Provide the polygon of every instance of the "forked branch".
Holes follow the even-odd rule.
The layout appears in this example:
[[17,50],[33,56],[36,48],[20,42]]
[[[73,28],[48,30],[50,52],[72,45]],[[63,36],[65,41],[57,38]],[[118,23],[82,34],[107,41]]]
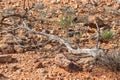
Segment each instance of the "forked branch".
[[29,28],[28,25],[27,25],[23,22],[24,25],[20,25],[16,28],[15,29],[21,28],[27,30],[29,33],[42,35],[48,37],[50,41],[51,40],[57,40],[60,44],[64,44],[65,46],[68,50],[70,52],[74,54],[87,53],[89,56],[96,57],[98,52],[103,52],[103,50],[101,49],[96,49],[98,48],[90,49],[86,48],[84,49],[80,49],[78,46],[77,49],[73,49],[70,44],[68,40],[64,39],[54,35],[45,33],[46,32],[41,32],[35,31]]

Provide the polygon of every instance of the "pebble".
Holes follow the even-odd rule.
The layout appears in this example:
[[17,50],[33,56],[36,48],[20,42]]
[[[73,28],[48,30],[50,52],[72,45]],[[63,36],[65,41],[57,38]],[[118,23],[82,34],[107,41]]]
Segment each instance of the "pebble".
[[11,46],[7,44],[2,44],[0,45],[0,49],[2,53],[3,54],[7,54],[14,53],[14,51],[12,47],[13,46]]
[[11,62],[13,58],[9,55],[0,55],[0,63],[7,63]]
[[116,0],[117,3],[120,4],[120,0]]
[[51,3],[55,4],[53,3],[59,3],[61,1],[59,0],[51,0]]
[[35,8],[39,9],[43,9],[44,8],[44,4],[40,3],[36,3],[35,6]]
[[18,45],[14,45],[14,49],[17,53],[21,53],[25,50],[22,48]]

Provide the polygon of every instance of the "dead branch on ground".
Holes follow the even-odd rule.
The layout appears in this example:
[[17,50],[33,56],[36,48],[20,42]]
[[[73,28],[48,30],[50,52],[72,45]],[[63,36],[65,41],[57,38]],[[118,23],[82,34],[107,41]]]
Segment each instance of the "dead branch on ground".
[[[72,48],[71,43],[73,43],[68,40],[64,38],[50,34],[46,33],[46,31],[44,30],[40,32],[41,31],[36,31],[29,27],[27,23],[25,23],[24,18],[29,21],[31,22],[32,21],[28,20],[28,16],[26,16],[28,11],[33,8],[32,6],[30,9],[25,9],[26,13],[25,11],[25,14],[22,15],[18,14],[12,14],[5,16],[4,15],[0,22],[0,24],[4,25],[8,25],[10,28],[10,30],[1,27],[0,30],[1,30],[0,34],[5,33],[9,34],[7,33],[9,33],[13,35],[14,40],[16,44],[23,48],[27,48],[34,47],[34,48],[40,46],[44,46],[51,42],[52,41],[58,41],[60,45],[64,45],[68,51],[68,52],[74,54],[72,55],[85,54],[83,55],[82,55],[78,58],[84,58],[92,56],[95,60],[98,58],[100,58],[99,55],[105,56],[105,54],[103,53],[105,53],[103,49],[100,48],[98,44],[100,36],[100,29],[97,23],[96,24],[96,20],[95,22],[97,30],[97,34],[98,32],[97,37],[96,44],[96,48],[88,49],[90,48],[85,48],[81,49],[77,44],[75,44],[77,48],[76,49]],[[39,35],[45,36],[49,39],[44,43],[37,43],[33,45],[24,45],[22,42],[23,40],[16,36],[14,32],[18,30],[21,30],[22,29],[27,31],[27,33]],[[5,21],[3,20],[10,17],[14,17],[13,16],[20,18],[21,18],[21,22],[22,20],[21,24],[17,24],[19,23],[13,18],[12,19],[15,25],[13,25],[6,23],[2,23]],[[67,62],[69,64],[64,65],[64,67],[68,67],[71,63],[68,59]],[[24,40],[28,40],[28,37],[26,36],[25,35]],[[76,66],[75,62],[74,65]],[[62,62],[61,64],[63,64]],[[64,60],[63,61],[64,63]]]

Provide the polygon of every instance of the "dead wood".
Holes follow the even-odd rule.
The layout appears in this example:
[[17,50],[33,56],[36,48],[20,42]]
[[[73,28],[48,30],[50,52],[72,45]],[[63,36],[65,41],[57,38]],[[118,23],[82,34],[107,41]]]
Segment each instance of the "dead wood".
[[[81,54],[85,53],[86,54],[80,57],[81,58],[85,58],[91,56],[95,59],[97,58],[98,55],[99,57],[99,53],[104,53],[104,51],[103,50],[99,48],[98,43],[100,35],[100,30],[97,22],[95,20],[95,22],[97,29],[98,34],[97,37],[96,44],[96,48],[91,49],[87,48],[85,48],[81,49],[76,43],[74,44],[78,47],[76,49],[72,48],[71,43],[73,43],[68,40],[64,38],[54,35],[48,33],[47,34],[45,30],[41,31],[42,32],[34,30],[26,23],[25,24],[24,18],[30,22],[30,20],[28,20],[28,16],[26,16],[26,15],[29,10],[25,9],[26,13],[25,11],[25,14],[21,15],[17,14],[13,14],[5,16],[4,15],[0,22],[0,24],[4,25],[3,23],[4,19],[15,16],[21,18],[22,20],[21,19],[21,24],[17,24],[19,23],[13,18],[11,19],[13,20],[15,25],[10,26],[11,29],[9,30],[2,28],[0,29],[2,30],[1,34],[4,33],[8,33],[12,34],[12,35],[14,39],[13,39],[16,44],[23,48],[35,48],[39,46],[43,46],[42,47],[54,40],[55,41],[59,42],[60,45],[64,45],[68,51],[68,52],[73,54],[74,55],[79,54],[83,53]],[[41,35],[46,37],[49,39],[44,43],[38,43],[33,45],[29,45],[28,43],[28,45],[20,44],[22,43],[22,39],[21,39],[14,35],[16,34],[14,33],[16,30],[20,30],[21,29],[26,30],[28,33],[33,34]],[[63,57],[61,63],[60,61],[59,63],[60,59],[58,56],[58,60],[57,60],[59,64],[65,68],[69,69],[70,67],[70,69],[75,68],[79,68],[77,64],[73,62],[72,62],[66,58],[61,53],[62,57]],[[28,37],[25,37],[25,40],[28,40]],[[32,8],[33,7],[29,8],[32,9]]]

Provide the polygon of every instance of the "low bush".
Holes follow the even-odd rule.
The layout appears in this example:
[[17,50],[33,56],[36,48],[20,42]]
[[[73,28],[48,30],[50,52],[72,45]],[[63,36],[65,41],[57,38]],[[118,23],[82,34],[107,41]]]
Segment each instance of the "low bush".
[[101,33],[101,40],[106,41],[108,41],[111,37],[112,39],[113,33],[113,32],[107,29],[105,30]]
[[60,18],[59,25],[61,27],[66,27],[71,25],[72,21],[72,17],[70,16],[63,16],[63,14]]

